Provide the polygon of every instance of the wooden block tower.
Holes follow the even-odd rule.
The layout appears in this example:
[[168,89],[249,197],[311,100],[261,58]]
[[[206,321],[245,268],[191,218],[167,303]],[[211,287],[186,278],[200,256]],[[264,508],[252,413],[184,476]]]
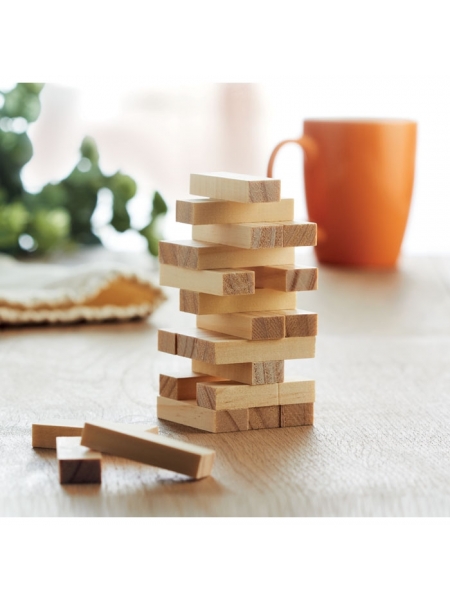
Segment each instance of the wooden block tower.
[[317,228],[315,223],[294,221],[294,200],[280,198],[280,180],[228,173],[191,174],[190,191],[196,197],[177,201],[176,221],[192,225],[192,241],[159,242],[160,285],[180,288],[180,311],[196,314],[196,328],[181,330],[166,329],[158,331],[158,350],[191,359],[190,369],[187,373],[161,374],[157,410],[158,418],[214,433],[257,429],[312,425],[316,382],[307,379],[284,381],[284,360],[314,357],[317,328],[317,314],[296,309],[296,292],[317,289],[317,268],[295,265],[295,247],[316,245]]

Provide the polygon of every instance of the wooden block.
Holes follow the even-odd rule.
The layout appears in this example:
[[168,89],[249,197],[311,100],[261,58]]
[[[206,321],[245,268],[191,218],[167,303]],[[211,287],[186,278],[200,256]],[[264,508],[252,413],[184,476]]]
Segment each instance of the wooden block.
[[248,428],[248,413],[247,409],[241,409],[229,411],[216,411],[198,406],[196,400],[179,401],[158,396],[157,403],[157,414],[158,418],[213,433],[239,431],[246,431]]
[[199,328],[218,332],[250,340],[258,340],[279,339],[284,337],[285,328],[284,315],[267,312],[245,312],[241,313],[235,313],[212,315],[198,315],[196,321]]
[[283,199],[278,202],[272,202],[252,204],[247,204],[230,201],[223,201],[209,198],[199,197],[191,197],[193,198],[178,200],[176,202],[176,221],[193,225],[247,223],[260,221],[264,222],[281,221],[290,221],[294,219],[294,199]]
[[282,292],[274,290],[256,289],[254,295],[242,296],[223,296],[223,297],[184,290],[180,290],[180,310],[184,312],[200,315],[211,314],[223,314],[245,312],[272,311],[291,309],[295,309],[297,300],[295,292]]
[[158,349],[159,351],[175,355],[177,354],[177,339],[176,332],[171,331],[167,330],[158,330]]
[[262,177],[224,172],[191,174],[189,193],[221,200],[228,200],[237,202],[252,203],[279,202],[281,198],[280,196],[281,184],[280,180]]
[[295,248],[270,248],[250,249],[234,248],[228,245],[222,245],[192,240],[184,241],[159,241],[159,263],[196,270],[229,268],[230,269],[269,265],[289,264],[295,262]]
[[267,266],[256,266],[251,268],[255,273],[255,287],[260,288],[271,289],[288,292],[296,291],[309,291],[317,289],[317,273],[318,271],[316,267],[307,267],[288,264],[287,265]]
[[283,382],[278,384],[278,402],[280,405],[301,404],[312,404],[315,400],[315,381],[304,379],[303,380]]
[[188,400],[196,397],[196,389],[197,383],[206,382],[220,381],[221,378],[210,375],[194,373],[190,373],[189,375],[177,376],[178,377],[164,374],[160,374],[160,379],[159,392],[161,396],[178,400]]
[[125,427],[99,421],[86,423],[83,430],[81,443],[95,450],[184,474],[193,478],[198,479],[210,475],[215,456],[215,451],[204,447],[167,437],[144,432],[140,433],[132,432]]
[[199,271],[168,265],[160,264],[160,285],[179,288],[221,296],[254,294],[255,289],[254,276],[254,272],[252,271],[225,269]]
[[300,358],[313,358],[315,353],[315,337],[307,337],[285,338],[277,340],[267,340],[250,341],[223,334],[215,333],[200,329],[188,329],[183,331],[168,330],[171,334],[176,336],[177,355],[214,364],[225,364],[245,362],[259,362],[273,360],[282,360]]
[[61,484],[101,483],[101,454],[82,445],[80,436],[74,437],[56,437],[56,445],[59,473],[59,480]]
[[253,430],[258,429],[276,428],[280,427],[280,407],[277,405],[272,406],[253,408],[249,408],[249,429]]
[[209,225],[194,225],[192,228],[192,236],[194,240],[221,244],[246,249],[275,248],[279,248],[283,247],[283,232],[284,228],[283,224],[266,222],[266,223],[259,222],[257,223],[225,224]]
[[285,321],[285,337],[303,337],[316,336],[318,328],[318,314],[313,312],[294,309],[290,310],[282,311]]
[[317,224],[309,222],[285,222],[283,229],[283,247],[317,246]]
[[302,403],[300,404],[289,404],[280,406],[280,411],[281,427],[289,427],[296,426],[313,425],[314,417],[314,403]]
[[[32,448],[56,449],[56,437],[72,437],[81,436],[82,430],[85,422],[81,420],[70,420],[57,419],[53,420],[32,424]],[[147,431],[154,433],[158,433],[158,425],[153,425],[144,424],[142,425],[129,425],[129,427],[136,427],[138,430]]]
[[267,361],[250,363],[239,363],[223,365],[216,365],[195,360],[192,360],[192,371],[199,373],[205,373],[226,379],[254,386],[283,382],[284,378],[284,360]]
[[253,407],[270,406],[278,404],[278,384],[273,384],[254,386],[242,384],[232,381],[224,381],[220,382],[199,383],[197,386],[197,403],[199,406],[219,411]]

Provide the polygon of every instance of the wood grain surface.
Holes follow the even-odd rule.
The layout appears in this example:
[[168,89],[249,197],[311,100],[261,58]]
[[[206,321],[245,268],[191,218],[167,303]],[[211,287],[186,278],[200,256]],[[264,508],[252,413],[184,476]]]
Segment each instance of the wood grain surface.
[[[285,361],[286,379],[309,378],[317,380],[313,427],[295,427],[216,434],[203,433],[161,420],[159,433],[214,449],[217,455],[211,476],[199,481],[168,471],[104,455],[101,485],[59,485],[56,451],[31,448],[31,424],[46,419],[102,419],[124,423],[156,423],[156,403],[160,373],[174,373],[191,365],[189,359],[156,352],[158,328],[195,326],[195,316],[178,312],[178,291],[166,288],[169,299],[148,321],[117,324],[0,329],[0,516],[450,516],[450,258],[404,258],[396,272],[367,272],[319,266],[321,289],[298,295],[298,308],[319,313],[319,328],[316,359]],[[302,264],[315,264],[312,259],[302,258]]]

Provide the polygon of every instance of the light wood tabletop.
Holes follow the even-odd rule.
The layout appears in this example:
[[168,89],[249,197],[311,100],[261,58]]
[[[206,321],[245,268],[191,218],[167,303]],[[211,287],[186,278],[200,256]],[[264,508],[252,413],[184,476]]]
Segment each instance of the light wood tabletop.
[[[316,359],[286,361],[287,375],[313,376],[317,382],[315,426],[217,434],[208,434],[156,419],[159,374],[185,366],[189,360],[157,352],[157,328],[194,325],[194,316],[178,312],[178,292],[167,288],[168,300],[148,321],[119,324],[8,328],[0,329],[0,516],[150,516],[154,517],[253,516],[450,516],[450,258],[403,257],[396,272],[366,272],[319,266],[319,290],[298,294],[298,307],[319,312],[319,330]],[[162,434],[215,449],[217,454],[212,476],[196,481],[172,472],[105,455],[101,485],[59,485],[55,451],[31,449],[31,423],[51,418],[100,419],[125,423],[158,423]]]

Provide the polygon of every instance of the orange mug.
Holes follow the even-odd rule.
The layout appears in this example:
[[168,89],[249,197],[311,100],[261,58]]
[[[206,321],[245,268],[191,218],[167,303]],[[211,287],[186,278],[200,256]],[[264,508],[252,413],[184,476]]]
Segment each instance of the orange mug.
[[304,149],[304,180],[309,221],[317,222],[318,230],[317,257],[320,262],[358,267],[374,267],[385,268],[394,267],[397,262],[408,218],[413,187],[415,163],[417,125],[414,121],[400,120],[312,120],[304,121],[304,133],[300,138],[282,141],[273,150],[268,165],[267,176],[272,178],[273,164],[278,151],[285,144],[294,142]]

